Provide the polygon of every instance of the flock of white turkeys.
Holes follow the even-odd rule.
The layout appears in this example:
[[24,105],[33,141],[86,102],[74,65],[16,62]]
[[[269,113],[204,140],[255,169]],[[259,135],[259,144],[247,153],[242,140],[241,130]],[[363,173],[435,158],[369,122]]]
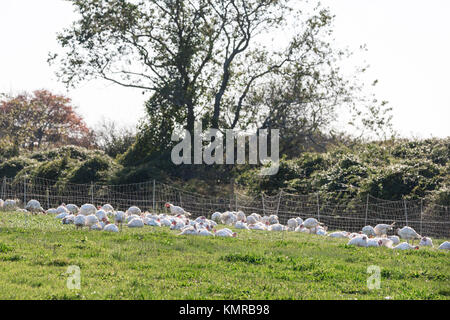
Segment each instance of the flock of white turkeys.
[[[130,207],[126,212],[116,210],[109,204],[99,207],[89,204],[85,204],[80,207],[73,204],[63,204],[57,208],[52,208],[45,211],[37,200],[30,200],[24,209],[18,209],[17,201],[9,199],[5,201],[0,199],[0,209],[11,211],[52,214],[64,224],[74,224],[77,229],[85,227],[94,230],[113,232],[118,232],[125,222],[129,228],[140,228],[145,226],[164,227],[180,231],[179,235],[192,235],[226,237],[236,237],[237,233],[227,228],[215,229],[219,224],[231,226],[236,229],[299,232],[324,236],[331,238],[342,238],[349,239],[348,244],[363,247],[386,247],[396,250],[417,249],[421,246],[433,247],[432,238],[420,236],[413,228],[406,226],[396,230],[397,235],[388,235],[389,231],[393,230],[395,222],[391,224],[379,224],[374,227],[370,226],[364,226],[360,232],[354,233],[343,231],[327,232],[328,228],[314,218],[303,219],[299,217],[289,219],[286,225],[280,224],[277,215],[263,216],[256,213],[246,215],[241,211],[214,212],[209,219],[203,216],[194,219],[190,218],[191,214],[187,212],[182,208],[169,203],[165,205],[171,214],[160,214],[145,212],[135,206]],[[450,250],[450,241],[445,241],[437,249]],[[419,244],[414,247],[414,240],[418,240]],[[407,241],[400,243],[400,239]]]

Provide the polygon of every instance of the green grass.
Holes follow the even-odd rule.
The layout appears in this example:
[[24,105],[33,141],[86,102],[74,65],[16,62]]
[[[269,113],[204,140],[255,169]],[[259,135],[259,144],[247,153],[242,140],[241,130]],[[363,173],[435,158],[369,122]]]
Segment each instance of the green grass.
[[[116,234],[88,230],[76,231],[73,225],[62,225],[52,217],[0,212],[0,299],[386,299],[450,299],[450,253],[428,248],[404,252],[396,252],[386,248],[359,248],[346,246],[346,241],[296,233],[284,233],[249,231],[238,231],[238,238],[217,238],[186,236],[176,236],[177,232],[162,228],[129,229],[124,226],[122,233]],[[69,275],[65,272],[71,264],[81,267],[81,290],[70,290],[65,286]],[[381,267],[381,289],[369,290],[367,286],[367,268],[370,264]],[[435,240],[435,246],[441,242]]]

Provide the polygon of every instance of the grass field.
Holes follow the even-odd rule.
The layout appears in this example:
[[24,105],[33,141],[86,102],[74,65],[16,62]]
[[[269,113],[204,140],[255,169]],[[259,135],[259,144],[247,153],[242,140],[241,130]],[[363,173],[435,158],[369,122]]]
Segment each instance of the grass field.
[[[125,226],[119,234],[94,231],[76,231],[73,225],[63,225],[53,217],[0,212],[0,299],[387,299],[450,299],[450,253],[428,248],[399,252],[384,248],[359,248],[346,246],[346,241],[296,233],[283,233],[252,231],[238,231],[238,238],[215,238],[192,236],[176,236],[177,232],[162,228],[145,227],[140,229],[129,229]],[[81,290],[69,290],[65,284],[69,276],[66,272],[69,265],[78,265],[81,270]],[[369,290],[367,284],[367,267],[371,265],[379,266],[381,270],[381,289]],[[435,246],[441,242],[435,240]]]

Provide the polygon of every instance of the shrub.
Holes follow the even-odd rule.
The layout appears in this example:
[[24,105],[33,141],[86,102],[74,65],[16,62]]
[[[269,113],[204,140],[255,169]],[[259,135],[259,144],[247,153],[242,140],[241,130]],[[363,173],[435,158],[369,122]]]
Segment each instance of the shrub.
[[0,164],[0,177],[2,177],[15,178],[18,173],[24,169],[36,163],[35,162],[35,161],[22,156],[20,157],[15,157],[5,161]]
[[75,160],[82,161],[86,160],[90,157],[94,156],[97,152],[80,147],[74,146],[65,146],[60,148],[56,148],[48,150],[36,152],[30,155],[30,158],[36,160],[40,162],[55,160],[59,158],[67,158]]
[[436,204],[444,206],[450,206],[450,189],[448,186],[444,186],[437,190],[434,190],[431,195],[431,201]]
[[104,183],[110,181],[119,168],[119,166],[115,163],[113,159],[104,154],[94,156],[83,162],[78,166],[77,166],[68,174],[67,181],[73,183],[81,183],[97,182]]
[[17,146],[6,139],[1,138],[0,143],[0,161],[10,159],[10,158],[19,156],[19,150]]
[[72,169],[75,165],[73,160],[71,160],[67,157],[62,158],[58,158],[54,160],[46,162],[42,162],[37,165],[32,172],[33,176],[51,180],[58,180],[66,176],[68,170]]

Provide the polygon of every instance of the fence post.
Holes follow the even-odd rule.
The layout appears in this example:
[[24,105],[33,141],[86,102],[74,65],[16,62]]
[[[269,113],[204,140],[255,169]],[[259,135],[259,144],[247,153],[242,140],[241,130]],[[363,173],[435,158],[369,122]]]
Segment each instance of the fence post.
[[49,190],[47,186],[46,190],[46,194],[47,204],[47,209],[51,208],[50,207],[49,200]]
[[366,204],[365,219],[365,225],[367,225],[368,212],[369,198],[369,194],[367,194]]
[[6,192],[6,176],[4,176],[3,179],[2,185],[2,189],[1,196],[2,194],[2,199],[6,200],[6,196],[5,198]]
[[236,208],[235,210],[237,213],[238,209],[238,204],[237,195],[235,192],[234,196],[235,200],[235,208]]
[[155,179],[153,179],[153,191],[152,189],[153,197],[153,210],[155,213]]
[[263,214],[264,216],[265,214],[265,208],[264,197],[264,193],[262,193],[261,196],[262,200]]
[[317,215],[319,223],[320,221],[320,204],[319,200],[320,201],[319,197],[319,193],[317,193]]
[[420,234],[422,234],[422,230],[423,214],[423,199],[421,199],[420,212]]
[[405,198],[404,201],[404,206],[405,214],[406,226],[408,226],[408,221],[407,210],[407,206]]
[[90,192],[91,190],[91,202],[94,206],[95,205],[94,202],[94,184],[91,180]]
[[277,205],[276,215],[278,216],[279,212],[279,209],[282,195],[283,191],[284,190],[280,190],[279,197]]
[[[235,196],[234,183],[234,178],[231,178],[230,181],[230,187],[231,191],[230,196],[230,202],[229,207],[231,212],[233,208],[233,199],[236,204],[235,198],[234,200]],[[237,209],[236,210],[237,212]]]
[[24,206],[26,206],[27,202],[27,195],[26,197],[27,189],[27,178],[25,174],[24,178],[23,183],[24,181],[24,198],[23,196],[24,202]]
[[182,199],[181,192],[179,192],[180,206],[183,207],[182,203]]

